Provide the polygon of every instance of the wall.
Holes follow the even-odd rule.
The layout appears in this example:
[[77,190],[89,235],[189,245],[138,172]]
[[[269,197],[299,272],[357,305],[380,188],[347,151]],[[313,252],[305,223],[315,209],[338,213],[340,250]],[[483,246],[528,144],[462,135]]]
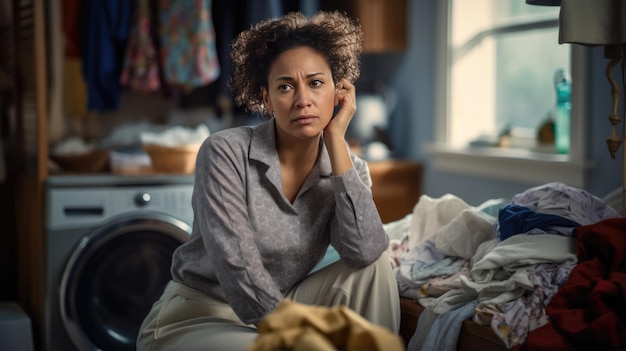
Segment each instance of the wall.
[[[391,84],[398,94],[398,106],[391,118],[390,129],[399,153],[405,157],[422,162],[425,166],[423,193],[435,198],[449,192],[460,197],[470,204],[475,205],[492,198],[508,198],[535,185],[503,181],[498,181],[441,172],[433,169],[431,157],[424,149],[424,143],[434,142],[435,136],[436,73],[437,65],[435,54],[437,34],[436,0],[427,1],[410,1],[408,10],[409,40],[407,49],[401,58],[393,58],[399,65],[391,79]],[[623,148],[619,151],[614,161],[610,156],[606,147],[605,140],[611,130],[607,118],[611,108],[610,88],[604,74],[606,61],[600,48],[590,49],[590,68],[588,104],[590,113],[590,120],[585,132],[587,140],[587,158],[593,161],[594,166],[589,173],[587,183],[584,188],[595,195],[603,196],[621,185],[621,163]]]

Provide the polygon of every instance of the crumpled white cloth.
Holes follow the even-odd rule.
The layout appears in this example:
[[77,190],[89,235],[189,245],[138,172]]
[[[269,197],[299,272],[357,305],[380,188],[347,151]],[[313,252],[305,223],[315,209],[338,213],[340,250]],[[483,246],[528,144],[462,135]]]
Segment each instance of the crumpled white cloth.
[[488,240],[493,239],[495,235],[493,226],[497,219],[492,216],[475,209],[465,209],[439,230],[434,239],[436,248],[446,255],[467,259],[471,259],[474,255],[479,245]]
[[399,290],[401,295],[415,297],[420,288],[432,278],[440,276],[450,276],[456,274],[465,262],[473,257],[478,247],[484,242],[492,239],[495,235],[493,225],[497,218],[485,212],[489,208],[502,206],[504,202],[500,200],[490,200],[482,205],[477,207],[470,206],[457,196],[451,194],[447,194],[439,198],[432,198],[426,195],[421,196],[412,213],[400,220],[384,225],[391,239],[408,232],[408,248],[400,257],[395,272]]
[[446,194],[439,198],[433,198],[426,195],[422,195],[414,207],[411,218],[411,233],[409,239],[409,250],[423,241],[434,237],[439,229],[450,222],[462,211],[471,207],[467,203],[457,196],[450,194]]
[[200,144],[210,135],[210,131],[206,125],[202,124],[195,128],[191,128],[179,126],[172,127],[160,132],[144,132],[140,134],[140,137],[142,144],[147,145],[153,144],[170,147],[175,147],[185,145],[189,145]]
[[566,265],[575,265],[577,261],[575,239],[559,235],[545,234],[539,235],[517,234],[499,243],[489,250],[479,251],[477,255],[484,253],[484,256],[474,256],[470,279],[464,276],[459,277],[464,290],[474,292],[478,294],[479,305],[503,303],[508,302],[520,297],[525,291],[534,289],[529,276],[530,267],[542,263],[554,263]]
[[534,289],[529,273],[536,265],[544,263],[552,263],[566,265],[575,265],[577,261],[575,245],[575,239],[558,235],[547,234],[535,235],[519,234],[502,241],[497,238],[487,241],[480,245],[472,261],[471,276],[459,276],[459,289],[452,290],[433,300],[423,303],[434,309],[438,313],[442,313],[453,306],[474,300],[478,300],[478,307],[510,302],[522,296],[526,292]]

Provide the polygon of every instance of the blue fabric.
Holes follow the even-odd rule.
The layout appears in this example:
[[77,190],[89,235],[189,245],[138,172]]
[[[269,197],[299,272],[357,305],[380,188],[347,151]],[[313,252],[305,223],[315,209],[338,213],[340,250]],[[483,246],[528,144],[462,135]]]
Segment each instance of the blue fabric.
[[561,234],[553,229],[561,227],[572,228],[578,227],[581,225],[575,221],[556,215],[538,213],[524,206],[514,205],[508,205],[501,209],[498,216],[499,236],[502,241],[516,234],[525,233],[529,233],[535,229],[539,229],[548,233]]
[[130,29],[130,22],[133,1],[121,0],[91,0],[84,3],[82,29],[81,52],[84,78],[87,88],[87,109],[93,111],[105,111],[116,110],[119,106],[119,102],[121,93],[120,78],[123,67],[125,51]]
[[318,271],[323,268],[335,262],[339,261],[340,257],[336,249],[331,245],[329,245],[324,257],[323,256],[322,260],[308,273],[311,274]]
[[436,320],[438,316],[429,308],[425,308],[422,312],[419,317],[416,329],[414,334],[409,341],[407,345],[407,351],[415,351],[420,350],[425,341],[425,340],[429,333],[432,326]]
[[421,345],[414,340],[419,334],[417,329],[415,336],[410,340],[407,351],[434,350],[441,351],[456,351],[457,345],[463,321],[473,317],[475,313],[475,307],[478,300],[474,300],[466,304],[460,304],[444,313],[440,314],[435,320],[430,329],[424,341]]
[[186,90],[191,90],[208,85],[215,81],[221,72],[216,51],[215,34],[211,13],[212,0],[192,1],[173,1],[161,3],[158,15],[159,19],[161,47],[161,54],[165,79],[169,84],[182,86]]
[[425,350],[436,350],[443,351],[448,350],[453,351],[457,349],[458,338],[459,336],[463,321],[473,317],[475,313],[475,307],[477,300],[471,302],[448,311],[440,315],[435,321],[424,343],[423,348]]
[[466,260],[464,258],[448,256],[437,249],[434,240],[428,239],[420,243],[413,248],[411,256],[413,259],[405,262],[411,264],[410,277],[413,282],[417,282],[425,283],[433,277],[448,275],[452,275],[458,272]]

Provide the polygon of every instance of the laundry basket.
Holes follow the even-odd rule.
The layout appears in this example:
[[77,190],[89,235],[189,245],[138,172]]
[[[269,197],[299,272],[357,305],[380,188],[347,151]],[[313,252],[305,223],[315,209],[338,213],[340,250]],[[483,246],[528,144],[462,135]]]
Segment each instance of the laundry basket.
[[151,159],[153,172],[160,173],[193,174],[194,172],[197,153],[200,146],[199,144],[194,144],[174,146],[166,146],[155,144],[144,144],[144,149]]
[[82,173],[95,172],[100,172],[104,170],[108,164],[110,151],[103,149],[99,149],[82,153],[70,154],[51,154],[50,158],[60,166],[64,170],[70,172]]

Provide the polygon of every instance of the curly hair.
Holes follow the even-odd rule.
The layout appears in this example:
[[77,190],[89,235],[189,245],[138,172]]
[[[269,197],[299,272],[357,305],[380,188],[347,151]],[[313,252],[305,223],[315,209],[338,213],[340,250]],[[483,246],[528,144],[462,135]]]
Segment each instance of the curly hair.
[[308,19],[300,12],[291,12],[280,18],[262,21],[245,31],[241,32],[233,42],[231,54],[232,62],[232,68],[228,85],[232,92],[236,103],[250,113],[261,113],[265,118],[269,118],[269,113],[263,102],[261,87],[268,87],[267,79],[271,66],[280,54],[290,49],[304,46],[312,48],[323,55],[330,68],[334,84],[344,78],[354,83],[360,74],[360,55],[362,51],[363,34],[357,20],[337,11],[330,12],[320,11]]

